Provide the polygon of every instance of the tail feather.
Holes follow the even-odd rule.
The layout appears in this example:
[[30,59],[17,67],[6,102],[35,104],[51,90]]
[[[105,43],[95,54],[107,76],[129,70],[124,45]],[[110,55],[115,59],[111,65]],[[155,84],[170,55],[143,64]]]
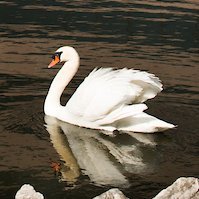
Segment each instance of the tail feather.
[[175,127],[175,125],[171,124],[156,118],[143,112],[132,117],[128,117],[121,120],[117,122],[117,129],[123,131],[127,131],[140,132],[144,133],[144,132],[148,133],[152,133],[166,130]]

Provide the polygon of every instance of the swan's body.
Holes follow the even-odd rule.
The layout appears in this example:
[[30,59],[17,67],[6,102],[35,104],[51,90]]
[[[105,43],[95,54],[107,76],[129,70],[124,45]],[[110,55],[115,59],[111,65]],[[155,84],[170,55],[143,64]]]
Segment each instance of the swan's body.
[[128,69],[113,70],[112,68],[106,68],[94,69],[84,80],[64,107],[60,103],[60,98],[63,91],[76,73],[79,66],[79,56],[73,47],[62,47],[57,50],[49,67],[55,65],[56,63],[64,61],[65,63],[57,74],[52,83],[45,101],[44,110],[45,114],[52,116],[69,123],[83,127],[112,131],[117,130],[139,132],[146,132],[150,133],[164,130],[175,127],[173,125],[158,119],[143,112],[147,107],[143,102],[156,96],[162,89],[162,85],[159,79],[152,74],[146,72],[142,72],[138,70]]

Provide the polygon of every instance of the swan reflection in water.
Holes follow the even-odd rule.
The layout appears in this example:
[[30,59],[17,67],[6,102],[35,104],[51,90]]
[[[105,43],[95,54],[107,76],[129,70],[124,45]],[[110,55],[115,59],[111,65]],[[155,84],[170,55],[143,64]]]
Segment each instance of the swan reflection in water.
[[64,162],[60,172],[61,172],[61,180],[73,185],[77,183],[79,177],[83,175],[88,177],[90,181],[96,184],[101,185],[124,186],[128,186],[129,182],[125,175],[128,173],[136,174],[150,171],[152,169],[152,165],[148,162],[144,160],[144,154],[142,148],[144,146],[152,150],[155,144],[154,135],[133,133],[129,134],[118,134],[117,136],[113,137],[105,135],[98,130],[94,130],[83,128],[66,123],[49,116],[45,116],[46,128],[50,135],[50,137],[54,147],[60,156],[61,160]]

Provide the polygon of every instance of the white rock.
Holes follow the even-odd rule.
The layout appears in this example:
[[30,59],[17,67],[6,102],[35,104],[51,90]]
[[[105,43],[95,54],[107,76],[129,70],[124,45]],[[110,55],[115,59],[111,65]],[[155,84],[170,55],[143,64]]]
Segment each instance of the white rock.
[[93,198],[94,199],[128,199],[120,190],[116,188],[113,188],[100,195]]
[[33,188],[34,187],[28,184],[24,184],[18,191],[15,196],[15,199],[44,199],[44,196],[40,193],[35,191],[35,189]]
[[162,190],[159,194],[154,197],[153,199],[199,199],[199,181],[198,179],[193,177],[189,177],[185,178],[186,177],[181,177],[177,179],[172,185],[167,188]]

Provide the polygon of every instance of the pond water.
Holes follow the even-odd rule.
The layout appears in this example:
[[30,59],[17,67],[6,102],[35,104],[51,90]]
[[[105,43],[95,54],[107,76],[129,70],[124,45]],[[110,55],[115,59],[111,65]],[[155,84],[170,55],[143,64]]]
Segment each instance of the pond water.
[[[199,4],[197,0],[159,1],[154,0],[142,1],[109,0],[95,1],[83,1],[79,0],[71,1],[64,0],[32,1],[18,0],[0,2],[0,35],[1,39],[0,52],[0,119],[1,123],[0,128],[0,198],[8,199],[13,198],[17,190],[25,183],[31,184],[48,199],[60,198],[75,199],[80,198],[89,199],[113,187],[119,187],[127,197],[140,199],[151,198],[181,176],[191,176],[198,177],[199,153],[199,138],[198,129],[199,113],[198,106],[199,94],[198,67],[199,59],[198,30]],[[140,69],[156,74],[162,81],[165,89],[154,99],[147,102],[149,108],[147,112],[164,120],[178,125],[178,127],[160,134],[148,135],[138,134],[132,135],[120,134],[115,137],[106,136],[97,131],[79,128],[53,119],[44,117],[43,108],[43,103],[51,81],[58,69],[50,70],[46,69],[51,59],[51,55],[59,46],[70,45],[76,48],[81,58],[81,65],[79,71],[65,91],[61,102],[66,102],[78,86],[94,67],[112,67],[119,68],[124,67]],[[61,172],[55,175],[51,167],[51,162],[61,163]]]

